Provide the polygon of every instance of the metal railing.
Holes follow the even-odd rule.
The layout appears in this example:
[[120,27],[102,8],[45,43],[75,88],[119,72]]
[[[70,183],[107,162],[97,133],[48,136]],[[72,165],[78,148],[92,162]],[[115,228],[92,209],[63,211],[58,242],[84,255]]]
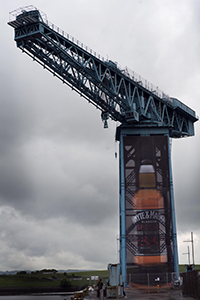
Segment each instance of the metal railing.
[[9,21],[14,21],[21,13],[28,12],[36,10],[39,11],[43,23],[47,25],[48,27],[64,37],[98,59],[111,65],[118,69],[121,73],[149,91],[156,96],[163,100],[168,104],[182,108],[186,112],[187,112],[196,118],[196,112],[191,109],[187,106],[178,100],[172,98],[167,94],[165,93],[157,86],[148,81],[140,75],[133,71],[127,67],[122,68],[117,61],[113,62],[107,57],[106,59],[101,55],[72,36],[64,31],[54,24],[47,20],[47,15],[32,5],[28,5],[30,6],[21,7],[9,13]]
[[[13,21],[16,17],[24,12],[24,11],[29,12],[33,10],[38,10],[41,16],[44,23],[50,28],[67,39],[83,49],[84,50],[100,60],[104,62],[108,62],[110,61],[108,57],[106,59],[101,55],[72,36],[64,31],[54,24],[47,20],[47,15],[43,12],[38,9],[34,6],[32,5],[28,5],[30,6],[21,7],[9,13],[9,21]],[[123,68],[117,63],[119,62],[113,62],[115,65],[117,69],[118,69],[125,75],[132,80],[136,82],[152,93],[160,98],[170,102],[173,103],[173,98],[172,100],[169,96],[156,86],[148,81],[140,75],[133,71],[127,67]]]
[[10,12],[9,13],[9,21],[14,21],[16,18],[18,16],[24,12],[24,11],[29,12],[34,10],[38,10],[44,22],[48,21],[47,20],[47,15],[43,12],[35,7],[36,6],[31,5],[27,5],[29,6],[20,7],[17,9]]

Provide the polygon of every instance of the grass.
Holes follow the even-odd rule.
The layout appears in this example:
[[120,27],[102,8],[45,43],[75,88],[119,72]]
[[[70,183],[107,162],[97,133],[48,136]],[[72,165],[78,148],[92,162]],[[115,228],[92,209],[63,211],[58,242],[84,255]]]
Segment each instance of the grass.
[[[185,265],[179,265],[179,271],[180,273],[184,273],[185,271]],[[195,265],[195,270],[200,270],[200,265]]]
[[[60,281],[64,278],[68,279],[72,286],[77,286],[81,287],[87,285],[96,284],[96,280],[87,280],[93,276],[98,276],[105,282],[109,275],[108,270],[98,270],[94,271],[88,271],[69,273],[52,273],[34,272],[30,274],[3,275],[0,275],[0,288],[39,288],[46,287],[51,288],[55,287],[56,288],[60,287]],[[185,265],[179,265],[180,273],[185,272]],[[80,280],[71,280],[75,275],[83,278]],[[194,270],[200,270],[200,265],[196,265]]]
[[29,287],[57,287],[59,286],[58,282],[52,280],[48,278],[42,277],[41,278],[32,276],[30,275],[22,275],[24,276],[18,275],[1,275],[0,278],[0,288],[6,288]]
[[[50,273],[48,274],[40,272],[36,272],[29,274],[4,275],[0,275],[0,288],[17,288],[21,287],[25,288],[32,287],[30,288],[38,287],[42,288],[43,287],[47,287],[51,288],[56,287],[60,287],[60,281],[64,278],[68,279],[70,282],[72,286],[80,286],[80,287],[85,285],[96,284],[96,281],[91,281],[87,279],[92,277],[93,276],[98,276],[104,280],[105,281],[108,277],[108,272],[109,271],[105,270],[104,271],[100,270],[101,271],[88,271],[84,272],[64,273],[53,273],[55,274]],[[73,280],[71,279],[75,276],[80,276],[83,278],[80,280]]]

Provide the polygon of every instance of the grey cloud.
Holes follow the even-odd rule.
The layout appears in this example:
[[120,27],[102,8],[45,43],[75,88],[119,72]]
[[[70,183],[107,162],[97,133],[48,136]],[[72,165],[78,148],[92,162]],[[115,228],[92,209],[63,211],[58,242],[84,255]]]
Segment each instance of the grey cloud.
[[[1,13],[1,54],[0,107],[0,199],[1,207],[0,231],[2,242],[0,253],[0,269],[60,267],[66,262],[66,267],[87,268],[106,268],[107,262],[117,262],[118,207],[119,191],[118,161],[114,157],[114,152],[118,151],[118,145],[114,140],[116,123],[109,121],[109,130],[104,130],[99,111],[45,70],[39,65],[17,49],[13,40],[13,29],[7,25],[9,11],[17,9],[15,1],[3,2]],[[59,0],[55,7],[55,3],[36,0],[35,5],[47,14],[49,20],[102,55],[118,62],[122,67],[127,66],[172,96],[176,97],[195,110],[200,111],[199,98],[199,23],[196,3],[183,0],[180,10],[174,1],[165,1],[161,4],[159,0],[149,2],[128,0],[122,7],[120,1],[84,1],[84,5],[76,1],[70,1],[66,4]],[[199,232],[199,193],[198,171],[200,164],[198,150],[200,145],[199,132],[200,126],[197,122],[195,126],[196,137],[174,141],[172,149],[174,188],[178,231],[184,234],[190,229]],[[18,6],[28,5],[25,0],[20,0]],[[66,17],[66,10],[70,5],[70,12]],[[78,22],[74,23],[74,17]],[[76,247],[81,243],[82,247]]]

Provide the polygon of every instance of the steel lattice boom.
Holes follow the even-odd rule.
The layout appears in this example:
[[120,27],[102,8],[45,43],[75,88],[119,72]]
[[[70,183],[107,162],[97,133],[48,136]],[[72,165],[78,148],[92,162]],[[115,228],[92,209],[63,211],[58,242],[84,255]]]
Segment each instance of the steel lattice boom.
[[123,70],[115,63],[109,60],[105,60],[90,49],[47,21],[46,17],[37,9],[32,6],[29,6],[22,9],[12,12],[11,16],[15,18],[7,23],[15,29],[15,39],[17,46],[36,61],[46,68],[61,80],[102,111],[102,120],[106,123],[109,117],[125,126],[132,127],[165,127],[170,128],[169,132],[171,137],[181,137],[194,135],[194,122],[198,120],[194,111],[175,98],[171,98],[156,88],[155,90],[147,81],[136,79],[133,72],[131,75],[128,69]]
[[15,29],[15,40],[18,47],[58,78],[86,99],[100,110],[102,119],[106,129],[108,117],[120,123],[116,131],[116,138],[119,142],[120,184],[120,227],[120,273],[125,286],[127,282],[127,271],[137,270],[138,274],[145,272],[155,273],[155,265],[157,270],[172,272],[176,272],[178,278],[179,269],[177,243],[175,215],[170,146],[170,138],[178,138],[194,135],[194,124],[198,119],[194,110],[185,105],[177,99],[170,97],[135,73],[126,68],[122,69],[115,61],[107,60],[48,21],[45,15],[34,6],[26,6],[10,13],[11,20],[7,23]]

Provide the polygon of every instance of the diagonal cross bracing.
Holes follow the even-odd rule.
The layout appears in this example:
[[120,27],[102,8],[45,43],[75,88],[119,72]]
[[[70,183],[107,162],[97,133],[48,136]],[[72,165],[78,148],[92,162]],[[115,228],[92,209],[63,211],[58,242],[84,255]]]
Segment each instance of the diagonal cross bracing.
[[87,47],[84,48],[82,43],[78,42],[73,38],[71,38],[55,26],[42,18],[41,13],[36,9],[31,10],[26,8],[15,15],[16,19],[7,23],[15,29],[15,40],[18,47],[47,69],[94,105],[104,113],[108,113],[112,119],[126,125],[133,127],[166,127],[170,128],[170,137],[178,137],[194,135],[194,127],[193,123],[198,120],[194,111],[176,99],[168,97],[164,93],[160,94],[157,88],[155,89],[145,81],[138,81],[130,73],[127,69],[123,70],[115,63],[111,61],[106,61]]

